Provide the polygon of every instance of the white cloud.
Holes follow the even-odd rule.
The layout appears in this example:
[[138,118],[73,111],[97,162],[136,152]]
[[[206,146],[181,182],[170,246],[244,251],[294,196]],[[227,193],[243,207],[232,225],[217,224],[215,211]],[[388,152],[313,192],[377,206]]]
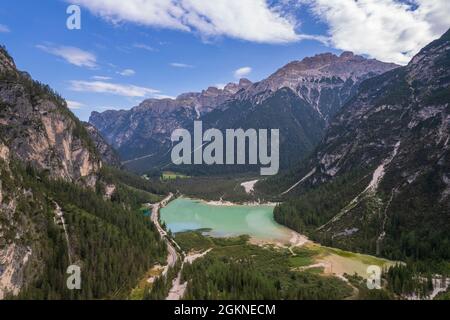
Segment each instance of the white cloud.
[[51,54],[59,57],[76,66],[80,67],[84,67],[93,68],[97,67],[97,60],[95,55],[91,53],[75,47],[65,46],[56,46],[40,45],[36,45],[37,48]]
[[175,100],[176,98],[176,97],[168,95],[155,94],[154,97],[154,98],[159,99],[170,99]]
[[137,43],[132,46],[135,48],[141,49],[152,52],[157,51],[157,50],[150,46],[145,44]]
[[358,54],[366,54],[376,59],[402,64],[406,64],[423,47],[444,33],[450,26],[450,2],[446,0],[412,0],[400,2],[396,0],[300,0],[310,5],[314,14],[328,25],[331,45],[339,49],[352,51]]
[[234,71],[234,74],[235,78],[239,79],[246,76],[252,72],[252,68],[250,67],[243,67]]
[[86,92],[103,93],[117,95],[127,97],[145,97],[159,93],[159,91],[151,88],[142,87],[133,85],[123,84],[119,84],[101,81],[84,81],[73,80],[71,83],[70,89],[74,91],[82,92]]
[[126,76],[127,77],[135,75],[137,73],[132,69],[126,69],[117,73],[121,75],[123,76]]
[[0,33],[9,33],[10,31],[9,27],[5,25],[1,24],[0,25]]
[[68,108],[73,110],[77,110],[80,109],[84,106],[85,106],[84,104],[76,101],[66,100]]
[[106,80],[110,80],[113,78],[106,76],[94,76],[91,78],[95,80],[99,80],[103,81]]
[[194,66],[187,64],[183,63],[179,63],[173,62],[175,63],[170,63],[170,66],[177,68],[193,68]]
[[198,0],[110,0],[79,0],[74,2],[87,8],[92,12],[114,23],[125,22],[131,22],[146,26],[167,28],[198,33],[204,37],[210,37],[225,36],[249,41],[265,43],[285,43],[300,40],[300,36],[295,31],[297,23],[292,16],[288,16],[276,6],[270,6],[268,0],[216,0],[212,1]]

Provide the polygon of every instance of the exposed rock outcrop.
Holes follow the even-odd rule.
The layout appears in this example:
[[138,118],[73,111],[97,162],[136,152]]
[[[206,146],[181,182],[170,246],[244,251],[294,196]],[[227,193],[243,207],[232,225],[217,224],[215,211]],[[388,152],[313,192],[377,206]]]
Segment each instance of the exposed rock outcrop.
[[121,168],[121,162],[119,157],[115,150],[110,146],[94,126],[88,123],[83,123],[91,138],[95,145],[96,149],[100,155],[103,163],[117,168]]
[[[0,300],[9,295],[17,295],[23,286],[31,281],[33,273],[27,275],[26,271],[30,261],[41,266],[43,265],[39,252],[45,242],[46,232],[38,229],[47,227],[45,223],[46,205],[42,197],[39,202],[35,197],[37,190],[23,188],[23,168],[28,167],[47,174],[50,179],[59,179],[89,188],[95,187],[102,164],[99,154],[87,131],[81,123],[68,109],[65,101],[47,86],[34,81],[28,74],[17,70],[13,60],[2,46],[0,52]],[[44,216],[32,220],[40,214]]]
[[37,83],[27,76],[15,69],[14,65],[4,52],[0,56],[0,66],[6,66],[1,68],[0,95],[0,130],[2,139],[10,151],[10,156],[29,164],[40,170],[46,170],[55,178],[59,178],[69,181],[82,183],[91,186],[95,185],[96,175],[101,167],[101,162],[96,150],[85,129],[79,121],[69,110],[64,100],[62,99],[47,86]]

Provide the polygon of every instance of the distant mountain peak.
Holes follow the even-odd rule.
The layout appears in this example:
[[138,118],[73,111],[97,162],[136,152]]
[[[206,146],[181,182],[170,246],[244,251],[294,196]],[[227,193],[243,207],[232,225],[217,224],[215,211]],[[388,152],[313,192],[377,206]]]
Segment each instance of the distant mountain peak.
[[355,56],[353,52],[348,51],[346,51],[344,52],[340,55],[341,60],[342,59],[351,59]]
[[224,91],[231,92],[229,93],[235,94],[241,90],[244,89],[246,89],[252,85],[253,83],[249,80],[245,78],[243,78],[239,80],[239,83],[229,83],[224,87]]
[[[288,63],[266,79],[254,84],[241,93],[239,99],[243,100],[254,99],[258,104],[264,101],[274,93],[283,88],[289,88],[309,104],[325,119],[327,119],[334,114],[351,95],[361,82],[376,75],[382,74],[400,66],[390,63],[386,63],[373,59],[368,59],[350,52],[344,52],[339,56],[332,53],[324,53],[318,54],[312,57],[307,57],[299,61],[295,61]],[[333,95],[330,91],[334,91]]]
[[312,57],[307,57],[300,61],[294,61],[286,65],[280,69],[273,75],[271,77],[275,78],[280,77],[296,77],[300,80],[304,77],[338,77],[344,80],[351,78],[355,79],[364,75],[370,72],[381,73],[388,71],[399,66],[391,63],[386,63],[373,59],[367,59],[363,57],[347,51],[338,56],[332,53],[324,53],[318,54]]

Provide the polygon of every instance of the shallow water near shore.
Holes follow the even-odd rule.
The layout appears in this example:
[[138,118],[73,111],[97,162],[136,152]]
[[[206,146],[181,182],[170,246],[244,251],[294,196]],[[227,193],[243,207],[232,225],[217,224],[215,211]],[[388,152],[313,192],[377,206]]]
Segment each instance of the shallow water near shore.
[[230,237],[242,235],[248,235],[252,238],[258,240],[282,242],[289,242],[292,235],[292,231],[276,222],[273,215],[274,206],[268,205],[244,205],[224,206],[212,205],[200,200],[196,200],[185,198],[178,198],[168,204],[165,208],[161,209],[161,219],[173,233],[203,229],[210,229],[205,234],[215,237]]

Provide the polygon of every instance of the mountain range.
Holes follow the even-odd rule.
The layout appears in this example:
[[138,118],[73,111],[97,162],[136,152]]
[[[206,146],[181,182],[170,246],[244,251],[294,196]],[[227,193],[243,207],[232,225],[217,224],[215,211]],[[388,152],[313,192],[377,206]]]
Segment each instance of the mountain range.
[[[345,52],[339,56],[327,53],[289,63],[264,80],[253,84],[248,79],[241,79],[238,84],[230,83],[222,89],[211,87],[199,93],[185,93],[174,99],[148,99],[130,110],[93,112],[89,121],[118,152],[128,169],[141,173],[152,168],[170,166],[171,133],[178,128],[192,129],[194,120],[202,120],[205,128],[229,129],[234,128],[280,129],[280,143],[281,167],[287,169],[311,152],[320,140],[329,121],[333,116],[357,91],[362,81],[398,67],[397,65],[364,58],[349,52]],[[211,172],[211,168],[203,167],[201,172]],[[240,170],[250,170],[250,168],[242,168]]]

